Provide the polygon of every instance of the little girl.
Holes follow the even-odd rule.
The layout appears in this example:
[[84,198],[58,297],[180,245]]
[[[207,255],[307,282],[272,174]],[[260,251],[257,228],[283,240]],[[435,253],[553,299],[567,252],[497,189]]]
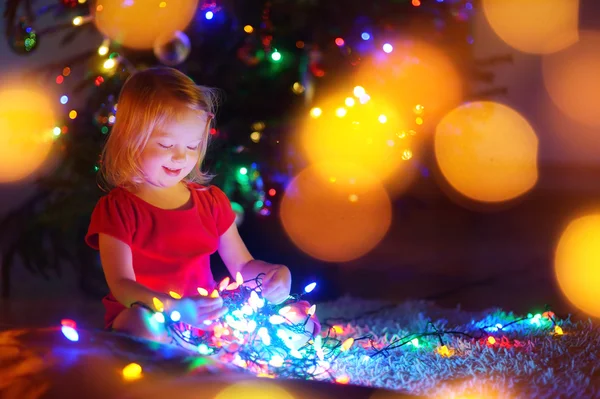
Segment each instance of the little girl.
[[235,215],[225,194],[215,186],[205,186],[211,178],[200,169],[207,147],[211,123],[214,116],[215,96],[210,89],[197,85],[183,73],[171,68],[154,68],[133,74],[125,84],[119,98],[117,119],[102,154],[101,175],[112,189],[107,195],[101,198],[94,209],[86,239],[87,244],[100,251],[101,262],[110,292],[104,299],[106,328],[166,343],[168,338],[165,328],[159,331],[149,326],[150,313],[146,306],[155,309],[153,298],[158,298],[164,305],[164,312],[178,310],[182,315],[182,321],[201,327],[204,321],[217,319],[226,313],[221,299],[199,295],[198,286],[210,292],[216,287],[210,268],[209,256],[217,250],[232,276],[240,272],[247,281],[263,272],[262,295],[272,303],[281,303],[289,296],[291,281],[290,271],[286,266],[271,264],[253,259],[242,240],[234,223]]

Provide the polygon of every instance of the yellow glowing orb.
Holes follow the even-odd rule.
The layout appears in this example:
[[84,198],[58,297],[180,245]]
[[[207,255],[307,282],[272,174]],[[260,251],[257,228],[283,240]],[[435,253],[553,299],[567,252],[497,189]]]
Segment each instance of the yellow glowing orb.
[[20,88],[0,88],[0,183],[15,182],[28,176],[38,169],[46,159],[51,149],[55,137],[54,130],[55,118],[53,105],[48,98],[41,90],[24,87]]
[[319,102],[315,108],[305,115],[300,136],[302,152],[311,164],[320,163],[325,177],[345,172],[336,168],[352,164],[376,176],[384,182],[408,180],[406,169],[409,168],[406,161],[401,158],[405,150],[415,151],[417,136],[398,137],[398,133],[412,129],[413,125],[400,118],[395,106],[383,98],[362,93],[362,97],[355,99],[353,106],[347,107],[348,97],[353,91],[351,87],[346,90],[331,94]]
[[555,272],[560,287],[565,296],[578,308],[591,316],[600,317],[600,296],[598,292],[600,285],[600,212],[576,219],[570,223],[562,234],[556,249],[555,258]]
[[520,114],[505,105],[487,101],[469,103],[461,106],[448,113],[438,124],[435,135],[435,153],[440,170],[450,185],[456,190],[467,197],[481,202],[501,202],[516,198],[529,190],[535,185],[538,175],[537,167],[538,139],[532,127]]
[[278,386],[274,383],[263,381],[245,381],[228,386],[216,395],[215,399],[294,399],[294,396],[283,388]]
[[[600,72],[600,51],[600,32],[583,31],[580,35],[580,40],[572,46],[558,53],[543,57],[542,69],[545,86],[550,97],[560,110],[573,119],[585,125],[593,127],[600,127]],[[573,134],[578,134],[574,130]]]
[[94,16],[95,24],[100,32],[114,41],[126,47],[139,50],[152,49],[158,37],[172,34],[177,31],[184,31],[192,20],[198,5],[198,0],[168,0],[163,2],[143,0],[97,0],[91,3],[91,11]]
[[[350,165],[343,167],[330,167],[317,164],[304,170],[295,177],[284,193],[280,209],[280,216],[285,230],[296,246],[314,258],[335,262],[349,261],[361,257],[375,247],[385,235],[390,225],[392,213],[390,200],[381,183],[358,167]],[[325,179],[322,170],[338,170],[337,174]]]
[[510,46],[522,52],[538,54],[545,54],[557,52],[576,42],[578,37],[579,0],[483,0],[482,4],[484,13],[490,26],[499,37]]

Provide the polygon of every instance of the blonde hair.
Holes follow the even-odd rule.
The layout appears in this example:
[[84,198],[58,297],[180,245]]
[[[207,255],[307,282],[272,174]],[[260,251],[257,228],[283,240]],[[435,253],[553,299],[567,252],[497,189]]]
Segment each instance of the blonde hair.
[[128,78],[121,91],[118,103],[115,123],[102,152],[100,174],[108,189],[120,186],[132,188],[138,185],[144,177],[139,164],[139,158],[153,131],[177,119],[186,112],[193,111],[204,112],[208,115],[206,128],[199,146],[199,159],[192,171],[184,180],[205,184],[213,177],[201,170],[201,165],[207,152],[209,133],[217,103],[217,92],[213,89],[197,85],[188,76],[173,68],[157,67],[137,72]]

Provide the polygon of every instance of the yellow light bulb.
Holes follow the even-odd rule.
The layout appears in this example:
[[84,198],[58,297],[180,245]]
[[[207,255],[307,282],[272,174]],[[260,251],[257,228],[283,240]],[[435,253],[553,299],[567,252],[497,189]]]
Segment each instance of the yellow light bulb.
[[311,117],[316,118],[317,118],[322,115],[322,109],[317,107],[313,108],[312,108],[310,112]]
[[159,312],[163,312],[164,310],[164,304],[158,298],[154,297],[153,300],[153,304],[155,309]]
[[354,96],[358,98],[365,95],[366,93],[365,89],[361,86],[356,86],[353,91]]
[[353,339],[352,337],[347,339],[342,343],[341,350],[341,351],[345,351],[349,350],[352,346],[354,342],[354,337]]
[[557,325],[556,325],[554,330],[556,335],[563,335],[563,331],[561,327]]
[[129,364],[123,368],[122,373],[124,379],[129,381],[139,379],[141,376],[142,372],[142,368],[139,364],[135,363],[131,363]]
[[244,282],[243,276],[242,276],[241,272],[237,272],[236,275],[236,283],[241,286]]
[[218,287],[218,291],[222,291],[229,285],[230,279],[229,277],[225,277],[221,282]]
[[108,59],[103,63],[103,67],[106,69],[113,69],[111,68],[115,67],[116,63],[114,59]]
[[250,138],[254,143],[258,143],[260,141],[261,137],[261,133],[257,131],[251,133]]

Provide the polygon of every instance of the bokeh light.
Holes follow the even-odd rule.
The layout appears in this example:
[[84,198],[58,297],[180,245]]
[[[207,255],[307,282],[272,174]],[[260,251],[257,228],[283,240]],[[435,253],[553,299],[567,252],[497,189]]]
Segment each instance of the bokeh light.
[[584,175],[593,174],[593,169],[588,166],[595,164],[600,157],[600,132],[599,128],[587,125],[568,117],[561,110],[552,100],[549,96],[544,96],[534,104],[533,111],[531,118],[539,122],[539,129],[543,129],[544,133],[544,146],[549,149],[553,149],[553,157],[558,157],[565,164],[578,165],[582,173],[576,173],[581,179]]
[[94,16],[94,21],[99,31],[113,41],[126,47],[138,50],[152,49],[158,37],[171,35],[178,31],[184,31],[192,20],[198,5],[198,0],[170,0],[160,3],[155,1],[151,6],[145,0],[130,0],[125,2],[121,0],[99,0],[91,2],[91,11]]
[[600,32],[588,31],[582,31],[578,42],[561,52],[543,57],[542,64],[542,70],[545,86],[549,95],[558,108],[569,117],[585,125],[593,127],[600,127],[600,72]]
[[42,90],[21,85],[0,88],[0,140],[0,183],[15,182],[28,176],[38,169],[48,157],[55,137],[54,130],[56,123],[53,103]]
[[464,104],[448,113],[438,124],[435,135],[435,155],[440,169],[449,184],[456,190],[470,199],[485,202],[498,202],[510,200],[522,195],[534,186],[538,177],[537,163],[538,151],[538,139],[532,127],[522,116],[508,106],[492,102],[484,101]]
[[[355,165],[333,166],[317,164],[309,167],[298,174],[288,186],[283,196],[280,209],[280,215],[284,229],[296,246],[314,258],[334,262],[343,262],[359,258],[375,247],[385,235],[390,225],[392,216],[391,204],[386,191],[377,179]],[[325,177],[322,170],[337,170],[338,173]]]
[[422,105],[427,111],[427,118],[433,118],[440,117],[446,112],[460,103],[463,89],[461,79],[453,64],[444,52],[429,44],[418,40],[400,40],[393,43],[393,52],[388,54],[381,52],[377,52],[363,61],[356,77],[356,84],[364,87],[372,98],[379,98],[394,105],[394,110],[398,117],[407,121],[414,120],[414,107],[418,104]]
[[490,26],[501,39],[513,48],[526,53],[547,54],[559,51],[578,41],[579,9],[579,0],[482,0],[482,8]]
[[304,116],[304,123],[301,127],[300,146],[306,159],[312,164],[321,164],[324,177],[347,172],[335,168],[344,168],[348,164],[352,164],[368,172],[387,184],[398,186],[397,181],[406,182],[409,178],[407,161],[401,157],[405,150],[409,150],[414,153],[418,144],[416,134],[405,134],[417,127],[412,121],[406,122],[398,116],[395,105],[375,96],[371,97],[364,87],[351,88],[328,96],[322,100],[316,101],[316,106]]
[[215,396],[215,399],[294,399],[294,396],[283,388],[274,383],[262,380],[263,381],[243,381],[229,386],[224,389]]
[[555,258],[555,272],[560,288],[569,301],[579,309],[594,317],[600,317],[600,296],[598,292],[600,285],[600,213],[594,213],[573,220],[563,232],[556,249]]

